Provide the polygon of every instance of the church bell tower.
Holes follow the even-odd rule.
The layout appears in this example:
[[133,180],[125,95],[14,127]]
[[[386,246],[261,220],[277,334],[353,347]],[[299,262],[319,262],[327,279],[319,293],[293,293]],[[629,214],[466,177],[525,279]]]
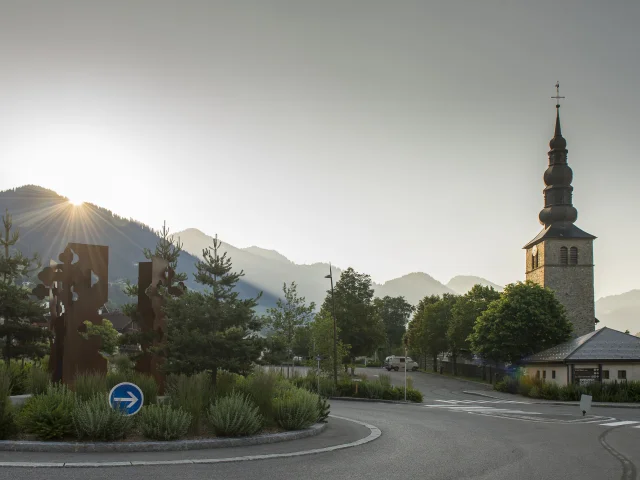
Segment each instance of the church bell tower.
[[578,228],[575,224],[578,212],[572,203],[572,185],[573,173],[567,162],[566,140],[562,137],[559,113],[561,97],[556,93],[556,114],[555,133],[550,143],[549,164],[544,174],[544,206],[538,217],[544,229],[524,247],[526,251],[526,278],[554,291],[559,301],[564,305],[569,319],[573,325],[573,336],[580,336],[594,331],[595,325],[593,242],[596,237]]

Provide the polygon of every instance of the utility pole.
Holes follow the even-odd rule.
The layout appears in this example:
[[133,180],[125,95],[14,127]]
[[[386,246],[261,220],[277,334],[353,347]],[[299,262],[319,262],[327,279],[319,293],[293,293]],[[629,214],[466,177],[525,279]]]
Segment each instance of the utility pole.
[[333,315],[333,367],[334,385],[337,386],[338,382],[338,375],[337,352],[337,330],[335,308],[335,301],[333,280],[332,273],[332,267],[330,263],[330,273],[324,278],[329,278],[331,282],[332,313]]

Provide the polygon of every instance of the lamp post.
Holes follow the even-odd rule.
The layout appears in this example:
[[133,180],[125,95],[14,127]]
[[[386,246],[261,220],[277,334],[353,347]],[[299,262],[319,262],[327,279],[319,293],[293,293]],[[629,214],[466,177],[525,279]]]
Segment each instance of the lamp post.
[[337,330],[335,310],[335,302],[333,280],[331,263],[330,266],[330,274],[324,277],[330,279],[331,283],[331,290],[333,322],[333,369],[334,383],[337,387],[338,381],[337,350]]

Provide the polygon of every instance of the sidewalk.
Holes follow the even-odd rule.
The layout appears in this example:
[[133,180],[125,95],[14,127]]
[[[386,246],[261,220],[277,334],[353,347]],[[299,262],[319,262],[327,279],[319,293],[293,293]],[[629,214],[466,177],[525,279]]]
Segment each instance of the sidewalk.
[[[501,392],[493,391],[489,393],[485,391],[471,390],[466,390],[462,393],[500,400],[508,400],[525,401],[532,404],[553,405],[574,406],[578,406],[581,404],[576,401],[559,401],[535,399],[516,394],[506,394]],[[640,403],[621,403],[599,402],[593,402],[592,407],[625,408],[640,409]]]

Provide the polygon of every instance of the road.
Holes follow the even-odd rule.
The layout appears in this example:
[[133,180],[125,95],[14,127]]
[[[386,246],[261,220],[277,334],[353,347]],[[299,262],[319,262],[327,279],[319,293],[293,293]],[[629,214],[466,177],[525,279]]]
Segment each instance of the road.
[[[436,375],[413,373],[414,387],[424,392],[425,401],[417,405],[333,401],[332,414],[361,421],[379,427],[383,435],[370,443],[347,449],[305,456],[203,465],[173,465],[88,469],[84,468],[46,469],[0,469],[0,479],[24,480],[83,480],[87,478],[156,480],[189,480],[214,478],[259,480],[272,479],[440,479],[532,480],[563,479],[599,480],[608,479],[633,480],[637,478],[636,465],[640,465],[640,409],[595,408],[584,418],[575,406],[539,405],[518,397],[491,399],[466,394],[462,391],[483,387]],[[22,459],[41,460],[43,454],[0,453],[0,461]],[[280,444],[244,449],[250,454],[289,447]],[[329,443],[331,434],[337,438],[342,434],[335,428],[313,441]],[[195,452],[176,452],[173,457],[165,453],[160,458],[193,458]],[[365,436],[364,427],[352,426],[353,435]],[[399,384],[403,378],[402,372],[391,374],[393,382]],[[385,372],[367,368],[366,373],[370,376]],[[243,455],[240,449],[233,449],[232,455]],[[339,427],[341,421],[331,420]]]

